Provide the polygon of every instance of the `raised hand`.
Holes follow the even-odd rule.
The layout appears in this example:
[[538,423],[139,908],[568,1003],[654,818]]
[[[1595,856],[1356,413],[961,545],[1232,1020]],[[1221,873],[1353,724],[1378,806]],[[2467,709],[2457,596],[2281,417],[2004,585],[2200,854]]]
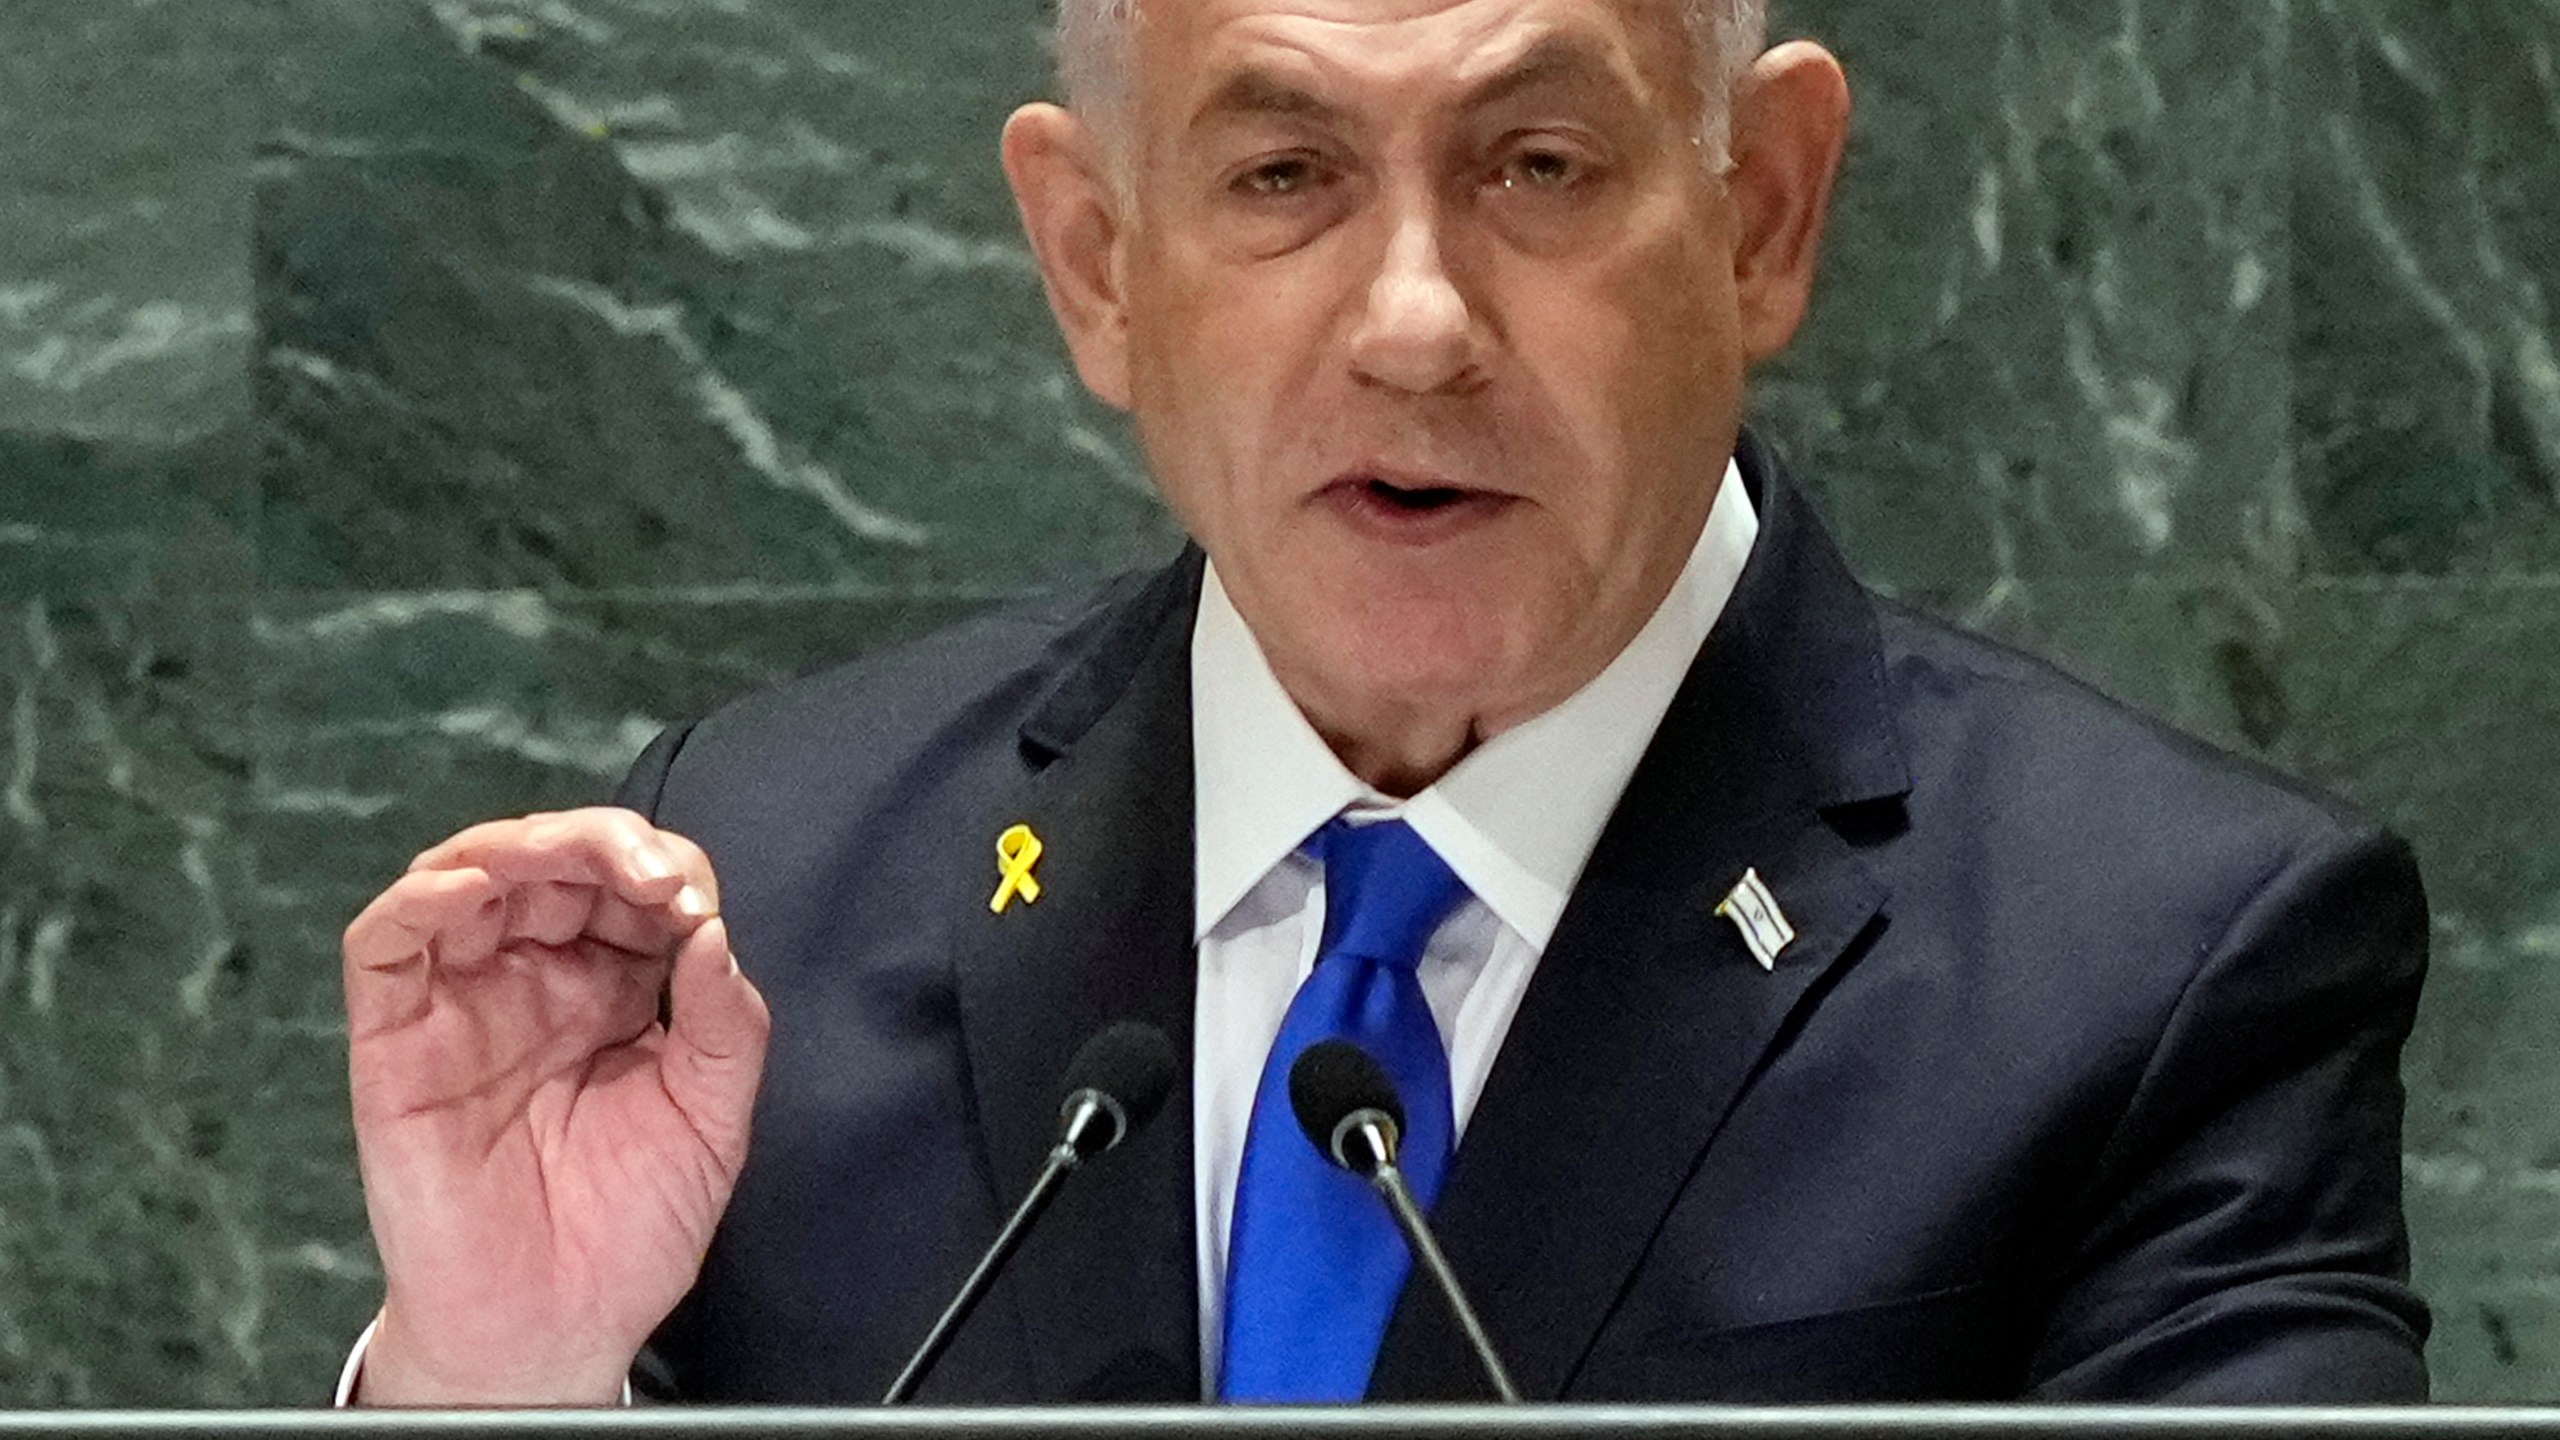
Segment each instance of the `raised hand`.
[[377,1404],[609,1403],[645,1339],[691,1285],[744,1159],[770,1024],[764,1002],[731,957],[711,867],[699,848],[623,809],[592,809],[477,825],[426,852],[349,926],[343,943],[354,1116],[369,1215],[388,1281],[382,1324],[365,1364],[359,1398]]

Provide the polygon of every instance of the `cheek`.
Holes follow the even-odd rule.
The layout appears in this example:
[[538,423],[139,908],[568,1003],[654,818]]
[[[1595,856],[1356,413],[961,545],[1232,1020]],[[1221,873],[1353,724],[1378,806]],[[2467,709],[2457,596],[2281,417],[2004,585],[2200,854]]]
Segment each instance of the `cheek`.
[[1627,446],[1621,460],[1667,484],[1674,478],[1661,472],[1722,465],[1726,456],[1695,453],[1729,439],[1743,380],[1730,276],[1719,286],[1714,258],[1694,239],[1668,238],[1597,276],[1592,311],[1609,316],[1606,341],[1586,347],[1585,363],[1606,376],[1606,393]]
[[1672,241],[1646,249],[1631,247],[1560,274],[1552,268],[1510,291],[1523,300],[1513,332],[1547,430],[1561,445],[1553,506],[1568,543],[1551,558],[1573,566],[1595,587],[1652,579],[1682,551],[1679,543],[1728,457],[1742,389],[1733,315],[1721,300],[1697,245]]
[[1271,406],[1255,367],[1270,352],[1247,289],[1190,254],[1141,253],[1133,270],[1145,278],[1130,289],[1128,319],[1134,419],[1150,471],[1168,504],[1191,534],[1218,551],[1230,532],[1251,527],[1235,513],[1252,504],[1252,470],[1267,448]]
[[1580,477],[1652,478],[1717,429],[1718,417],[1731,410],[1732,370],[1717,359],[1731,342],[1694,295],[1681,295],[1658,284],[1554,288],[1547,292],[1543,312],[1522,329],[1534,337],[1523,350],[1541,402],[1572,452],[1566,463]]
[[1148,279],[1132,288],[1129,324],[1137,415],[1154,457],[1157,442],[1172,447],[1163,458],[1225,456],[1246,467],[1283,458],[1282,452],[1305,437],[1295,433],[1291,421],[1311,413],[1308,397],[1324,355],[1328,297],[1320,267],[1291,262],[1236,265],[1189,247],[1138,259]]
[[1202,385],[1198,378],[1221,363],[1215,344],[1220,325],[1221,292],[1175,254],[1141,252],[1135,262],[1127,318],[1138,422],[1151,442],[1184,446],[1214,433],[1210,425],[1218,397],[1215,387]]

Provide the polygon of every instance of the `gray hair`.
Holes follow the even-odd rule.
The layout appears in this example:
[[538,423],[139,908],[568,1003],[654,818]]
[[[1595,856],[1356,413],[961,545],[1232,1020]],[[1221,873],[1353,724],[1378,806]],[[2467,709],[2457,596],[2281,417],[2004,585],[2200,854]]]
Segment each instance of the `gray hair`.
[[[1702,145],[1712,168],[1720,172],[1729,167],[1732,103],[1735,91],[1767,43],[1768,0],[1646,0],[1650,3],[1678,3],[1694,56],[1694,71],[1703,105]],[[1128,109],[1129,51],[1139,0],[1058,0],[1057,49],[1061,82],[1069,104],[1110,131],[1117,130]]]

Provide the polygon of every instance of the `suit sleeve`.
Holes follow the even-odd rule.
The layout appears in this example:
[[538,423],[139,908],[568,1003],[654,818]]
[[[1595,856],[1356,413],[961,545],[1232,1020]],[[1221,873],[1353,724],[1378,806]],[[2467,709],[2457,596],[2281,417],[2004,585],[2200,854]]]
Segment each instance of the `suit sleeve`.
[[2425,1400],[2427,1308],[2407,1284],[2408,1249],[2401,1200],[2401,1049],[2412,1023],[2425,963],[2427,920],[2418,874],[2406,845],[2385,835],[2339,836],[2295,853],[2246,898],[2186,984],[2070,1224],[2030,1367],[2030,1398],[2055,1401],[2157,1400],[2184,1403],[2369,1403]]
[[655,821],[664,786],[677,754],[690,736],[693,726],[688,723],[671,726],[660,733],[633,762],[616,792],[613,803]]
[[[692,732],[691,723],[674,725],[661,732],[636,758],[615,793],[613,804],[635,811],[656,823],[665,783],[676,756]],[[626,1384],[626,1403],[676,1403],[684,1398],[666,1342],[665,1325],[635,1359],[632,1372]]]

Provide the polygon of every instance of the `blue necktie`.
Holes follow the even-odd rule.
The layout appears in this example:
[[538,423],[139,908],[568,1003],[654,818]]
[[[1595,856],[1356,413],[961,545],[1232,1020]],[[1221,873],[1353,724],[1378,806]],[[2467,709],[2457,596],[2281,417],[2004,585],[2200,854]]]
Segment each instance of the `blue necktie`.
[[1245,1144],[1231,1226],[1220,1398],[1240,1402],[1354,1402],[1363,1396],[1410,1260],[1394,1220],[1364,1180],[1334,1165],[1307,1140],[1290,1106],[1288,1076],[1299,1054],[1322,1039],[1345,1038],[1372,1054],[1395,1080],[1409,1118],[1398,1161],[1421,1206],[1436,1199],[1453,1147],[1454,1126],[1448,1058],[1415,971],[1428,938],[1467,893],[1459,880],[1421,838],[1400,820],[1357,827],[1337,818],[1315,836],[1325,869],[1325,928],[1315,967],[1290,1004],[1263,1070]]

